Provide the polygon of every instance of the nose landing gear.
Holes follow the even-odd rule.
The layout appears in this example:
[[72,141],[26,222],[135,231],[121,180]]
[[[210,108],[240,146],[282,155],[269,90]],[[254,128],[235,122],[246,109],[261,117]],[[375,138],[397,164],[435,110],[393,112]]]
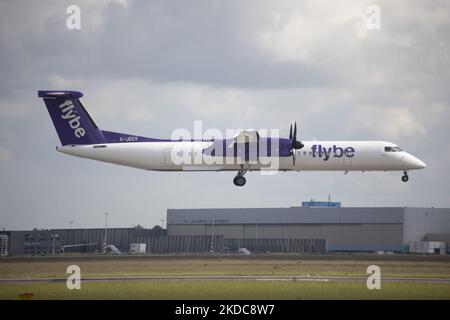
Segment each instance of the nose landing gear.
[[406,171],[404,171],[404,174],[401,179],[403,182],[408,182],[409,178],[409,177]]

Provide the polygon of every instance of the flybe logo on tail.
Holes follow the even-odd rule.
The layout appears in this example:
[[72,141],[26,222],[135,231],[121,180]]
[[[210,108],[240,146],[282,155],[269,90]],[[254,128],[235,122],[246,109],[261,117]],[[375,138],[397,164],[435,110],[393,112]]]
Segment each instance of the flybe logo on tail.
[[61,119],[68,120],[68,122],[70,126],[74,131],[75,137],[79,138],[83,137],[85,134],[85,130],[81,125],[80,120],[80,116],[78,116],[74,109],[74,106],[71,100],[66,100],[65,102],[60,105],[59,106],[59,107],[62,111]]

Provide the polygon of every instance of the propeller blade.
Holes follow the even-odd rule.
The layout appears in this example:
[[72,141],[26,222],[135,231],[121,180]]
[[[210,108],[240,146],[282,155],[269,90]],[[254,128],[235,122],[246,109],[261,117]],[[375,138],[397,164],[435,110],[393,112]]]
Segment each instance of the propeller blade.
[[293,138],[291,138],[295,141],[297,141],[297,125],[295,121],[294,125],[294,129]]
[[293,162],[293,166],[295,166],[296,161],[295,150],[292,150],[292,156]]
[[[295,150],[300,149],[301,149],[305,146],[304,145],[301,141],[297,141],[297,124],[298,123],[294,122],[294,125],[290,124],[289,139],[290,139],[292,144],[291,147],[291,154],[293,155]],[[294,160],[293,159],[295,165],[295,158]]]
[[291,138],[292,142],[292,148],[293,150],[302,149],[304,146],[304,144],[300,141],[297,140],[297,125],[295,121],[294,126],[293,133]]

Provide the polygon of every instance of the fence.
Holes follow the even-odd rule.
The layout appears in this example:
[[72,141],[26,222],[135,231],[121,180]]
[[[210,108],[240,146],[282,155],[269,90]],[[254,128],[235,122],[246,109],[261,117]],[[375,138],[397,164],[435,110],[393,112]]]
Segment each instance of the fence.
[[253,252],[273,252],[294,253],[327,252],[326,239],[226,239],[224,242],[225,248],[230,251],[236,251],[240,248],[245,248]]
[[213,252],[223,252],[224,248],[224,241],[223,236],[168,236],[152,236],[150,237],[136,238],[136,242],[142,243],[146,243],[147,253],[169,253],[210,252],[212,246]]

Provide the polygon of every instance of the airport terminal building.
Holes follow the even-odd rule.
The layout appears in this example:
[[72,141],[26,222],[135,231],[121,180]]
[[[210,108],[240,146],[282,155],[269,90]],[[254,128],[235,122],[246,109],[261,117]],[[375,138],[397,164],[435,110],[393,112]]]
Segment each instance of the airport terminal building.
[[[253,249],[272,251],[267,245],[272,241],[310,239],[316,241],[320,240],[325,242],[325,251],[385,251],[408,252],[410,243],[423,240],[447,241],[447,249],[450,245],[450,209],[427,208],[388,207],[319,207],[304,206],[285,208],[242,208],[220,209],[168,209],[167,214],[167,232],[169,236],[192,235],[215,235],[224,237],[225,246],[236,244],[250,244],[254,241],[258,242],[258,247]],[[285,247],[275,251],[290,252]]]

